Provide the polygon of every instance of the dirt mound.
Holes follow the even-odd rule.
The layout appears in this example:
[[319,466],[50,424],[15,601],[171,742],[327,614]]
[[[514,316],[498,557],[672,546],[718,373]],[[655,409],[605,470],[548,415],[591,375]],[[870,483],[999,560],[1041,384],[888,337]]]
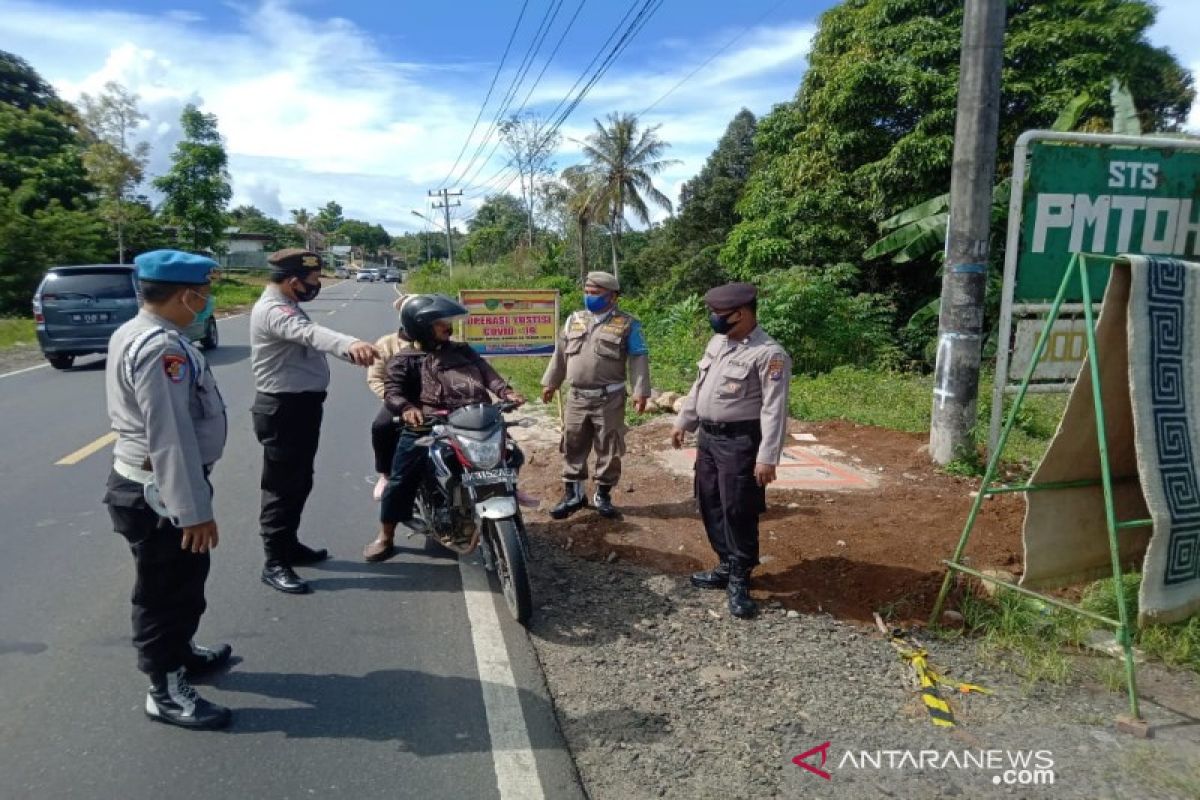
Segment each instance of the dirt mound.
[[[839,422],[807,423],[792,421],[789,432],[813,434],[819,446],[843,453],[849,467],[877,474],[880,483],[875,489],[845,492],[772,491],[760,525],[762,565],[755,575],[755,597],[802,611],[825,611],[842,618],[867,621],[876,609],[901,620],[922,620],[931,607],[944,572],[941,561],[950,556],[962,530],[978,482],[937,473],[921,450],[926,440],[921,436]],[[623,478],[614,498],[624,517],[607,521],[588,509],[562,522],[551,520],[546,512],[561,496],[559,451],[545,438],[525,444],[531,462],[522,473],[522,487],[543,499],[542,509],[526,514],[532,533],[593,561],[616,558],[680,576],[714,562],[697,513],[690,478],[668,471],[655,455],[669,449],[670,419],[660,418],[629,432]],[[998,567],[1019,572],[1024,503],[1018,496],[1003,495],[985,502],[968,551],[969,563],[978,568]]]

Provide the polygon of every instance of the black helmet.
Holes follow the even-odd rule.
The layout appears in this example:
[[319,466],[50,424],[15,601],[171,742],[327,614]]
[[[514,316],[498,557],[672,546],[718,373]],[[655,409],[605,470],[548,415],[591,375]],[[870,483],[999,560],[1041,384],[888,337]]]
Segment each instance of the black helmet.
[[431,294],[407,298],[403,304],[400,313],[401,328],[406,337],[426,347],[432,344],[432,324],[436,321],[464,316],[469,312],[465,307],[445,295]]

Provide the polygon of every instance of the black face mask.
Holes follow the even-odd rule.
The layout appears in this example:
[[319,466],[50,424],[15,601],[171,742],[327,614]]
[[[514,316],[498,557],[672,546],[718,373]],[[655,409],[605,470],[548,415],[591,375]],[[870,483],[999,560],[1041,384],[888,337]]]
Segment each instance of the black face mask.
[[729,316],[737,312],[733,312],[727,315],[721,315],[714,313],[710,313],[709,318],[710,325],[715,334],[727,334],[733,328],[735,323],[729,322]]
[[316,299],[320,292],[321,286],[319,282],[315,285],[310,284],[300,279],[300,284],[301,288],[296,291],[296,299],[300,302],[310,302]]

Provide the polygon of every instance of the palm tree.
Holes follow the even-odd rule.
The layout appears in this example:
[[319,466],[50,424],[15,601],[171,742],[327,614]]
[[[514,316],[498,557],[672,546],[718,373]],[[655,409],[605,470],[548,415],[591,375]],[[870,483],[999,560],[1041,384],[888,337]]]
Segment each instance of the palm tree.
[[292,217],[294,227],[304,236],[305,244],[305,249],[312,250],[312,228],[313,218],[305,208],[293,209],[290,212]]
[[662,154],[669,145],[657,136],[658,126],[640,129],[638,119],[634,114],[608,114],[608,126],[595,119],[596,129],[583,144],[583,152],[589,162],[580,168],[598,182],[598,205],[608,210],[613,275],[618,275],[618,243],[626,211],[631,210],[637,219],[647,226],[650,222],[647,200],[669,211],[673,208],[671,201],[653,185],[652,178],[679,161],[661,159]]
[[567,213],[577,229],[581,281],[585,279],[587,272],[587,232],[592,224],[606,220],[608,216],[601,202],[599,181],[585,168],[579,165],[566,168],[561,174],[566,190],[565,206]]

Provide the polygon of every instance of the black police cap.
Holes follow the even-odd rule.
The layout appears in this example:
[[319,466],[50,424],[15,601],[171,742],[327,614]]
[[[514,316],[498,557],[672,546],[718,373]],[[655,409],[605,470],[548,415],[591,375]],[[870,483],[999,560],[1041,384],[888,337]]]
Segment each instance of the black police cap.
[[705,305],[714,310],[731,310],[753,303],[757,297],[757,289],[754,285],[747,283],[729,283],[709,290],[704,297]]

